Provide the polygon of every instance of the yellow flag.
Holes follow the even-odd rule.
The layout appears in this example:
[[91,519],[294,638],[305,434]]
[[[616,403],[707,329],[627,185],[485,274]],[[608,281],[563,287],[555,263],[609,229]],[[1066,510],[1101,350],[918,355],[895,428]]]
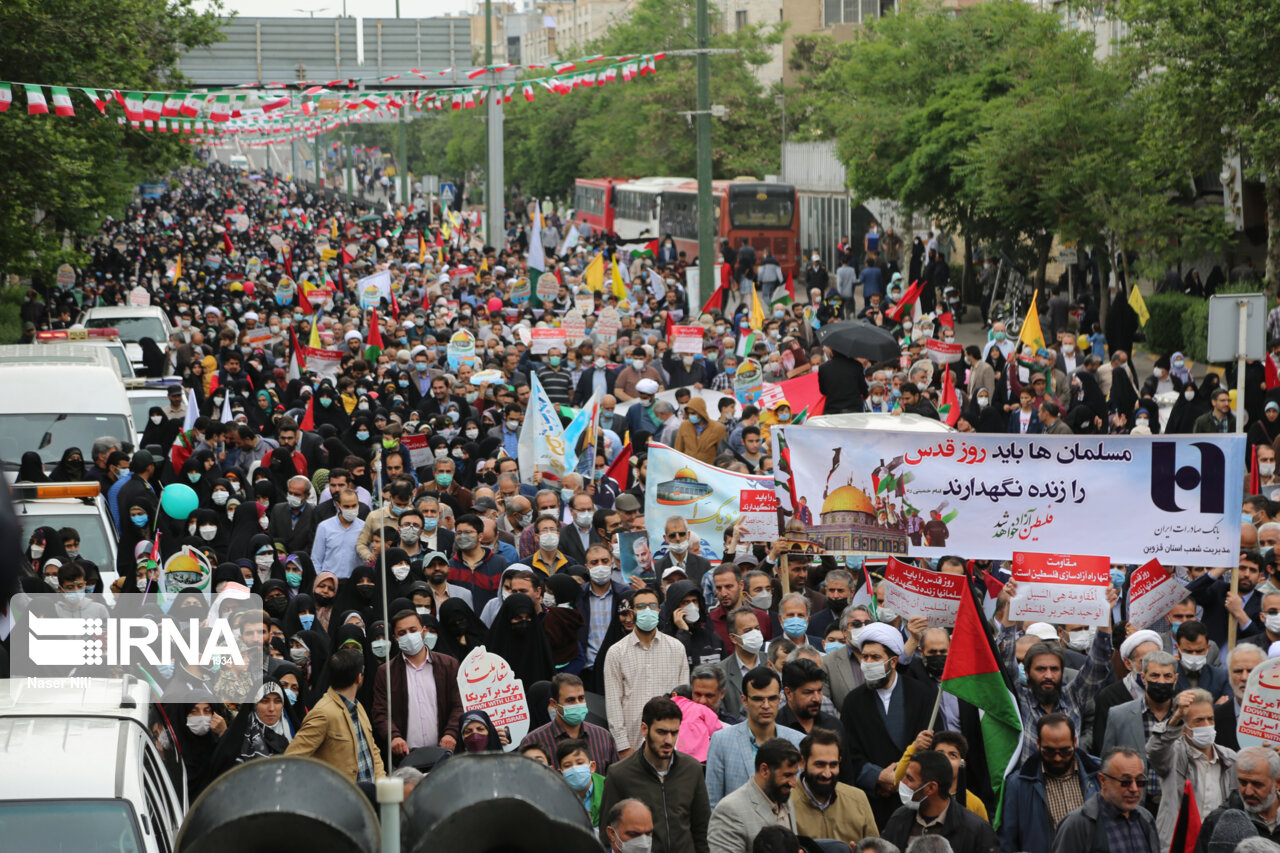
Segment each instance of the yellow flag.
[[1137,315],[1139,320],[1140,326],[1145,326],[1150,316],[1144,300],[1135,281],[1131,287],[1128,299],[1128,303]]
[[616,257],[612,258],[612,287],[615,298],[619,300],[625,300],[627,296],[626,286],[621,277]]
[[479,269],[481,273],[488,271],[487,256],[482,258],[482,260]]
[[1045,348],[1045,343],[1039,320],[1037,305],[1038,293],[1033,290],[1033,297],[1019,335],[1019,343],[1030,346],[1036,351]]
[[180,254],[175,264],[173,275],[173,282],[176,284],[182,276],[182,258]]
[[602,254],[597,254],[589,263],[584,272],[584,280],[587,288],[592,292],[598,293],[602,291],[604,278],[604,263]]
[[427,255],[427,243],[425,237],[426,236],[419,231],[419,264],[425,263]]
[[336,219],[337,218],[331,218],[331,239],[337,239],[339,235],[338,225]]
[[752,299],[749,317],[749,324],[751,329],[755,331],[762,331],[766,316],[755,286],[753,282],[752,287]]
[[311,328],[308,346],[316,349],[321,348],[322,344],[319,336],[318,327],[319,313],[317,311],[311,322]]

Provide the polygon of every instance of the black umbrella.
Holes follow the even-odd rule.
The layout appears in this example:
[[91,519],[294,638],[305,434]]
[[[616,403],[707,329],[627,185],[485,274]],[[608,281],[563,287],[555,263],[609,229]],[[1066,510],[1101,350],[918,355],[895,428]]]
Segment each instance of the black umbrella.
[[852,358],[862,358],[874,363],[886,362],[898,359],[901,353],[898,343],[890,333],[879,327],[862,322],[846,321],[826,325],[819,330],[819,343],[836,353]]

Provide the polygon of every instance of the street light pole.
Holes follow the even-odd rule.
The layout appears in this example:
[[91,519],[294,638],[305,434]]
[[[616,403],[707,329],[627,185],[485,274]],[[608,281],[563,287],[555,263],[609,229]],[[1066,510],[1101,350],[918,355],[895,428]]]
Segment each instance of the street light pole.
[[[503,232],[504,190],[503,129],[503,110],[500,97],[492,88],[488,93],[486,142],[487,146],[485,194],[485,241],[487,245],[500,246]],[[497,80],[497,72],[492,71],[493,59],[492,0],[485,0],[485,66],[488,70],[484,79],[491,84]]]
[[696,68],[697,74],[696,103],[698,240],[699,250],[697,292],[689,294],[691,304],[702,304],[702,292],[710,293],[717,284],[712,281],[715,272],[714,223],[712,204],[711,108],[708,47],[709,48],[708,0],[697,0],[696,20],[697,46]]

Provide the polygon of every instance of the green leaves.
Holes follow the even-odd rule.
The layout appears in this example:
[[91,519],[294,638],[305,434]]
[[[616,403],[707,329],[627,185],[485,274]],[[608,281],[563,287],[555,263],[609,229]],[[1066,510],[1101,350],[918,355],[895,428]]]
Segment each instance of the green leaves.
[[[103,217],[120,213],[138,182],[163,173],[190,158],[190,147],[168,134],[124,130],[114,116],[102,117],[79,89],[72,90],[76,117],[26,116],[24,103],[16,103],[0,120],[0,266],[2,272],[22,275],[49,274],[63,261],[83,261],[83,256],[60,249],[64,235],[92,234]],[[0,80],[127,89],[167,88],[180,82],[175,63],[182,45],[203,45],[219,38],[215,6],[196,14],[191,0],[121,0],[108,4],[85,0],[6,0],[0,7],[0,32],[5,32],[6,48],[0,55]]]

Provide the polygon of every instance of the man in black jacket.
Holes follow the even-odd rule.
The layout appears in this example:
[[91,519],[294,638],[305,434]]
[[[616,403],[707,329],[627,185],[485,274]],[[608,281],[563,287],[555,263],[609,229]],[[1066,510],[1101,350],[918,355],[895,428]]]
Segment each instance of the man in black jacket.
[[[884,826],[900,804],[894,770],[904,751],[918,733],[930,728],[929,722],[936,692],[930,685],[898,675],[896,661],[904,649],[904,642],[898,630],[884,623],[877,622],[864,627],[856,642],[865,683],[852,690],[845,698],[840,715],[843,722],[857,786],[867,794],[878,826]],[[888,691],[888,707],[880,696],[880,690]]]
[[867,395],[867,386],[863,365],[857,360],[826,350],[827,359],[818,369],[819,390],[826,398],[825,414],[859,413],[863,411],[863,403]]
[[[683,715],[678,705],[664,695],[647,700],[642,712],[641,727],[644,746],[609,768],[599,809],[601,815],[608,814],[614,804],[625,799],[636,798],[648,806],[653,818],[652,853],[709,853],[707,831],[711,812],[702,767],[695,758],[674,749]],[[601,838],[608,842],[602,821]]]
[[912,754],[899,790],[899,796],[903,805],[895,811],[882,831],[883,838],[905,851],[912,838],[927,835],[939,835],[947,839],[953,853],[996,853],[999,849],[998,839],[990,824],[953,800],[949,792],[954,777],[950,760],[940,752],[928,750]]
[[301,475],[296,475],[288,480],[286,501],[277,502],[270,509],[268,531],[273,540],[284,544],[287,552],[310,551],[318,522],[316,508],[306,503],[311,487],[309,479]]

